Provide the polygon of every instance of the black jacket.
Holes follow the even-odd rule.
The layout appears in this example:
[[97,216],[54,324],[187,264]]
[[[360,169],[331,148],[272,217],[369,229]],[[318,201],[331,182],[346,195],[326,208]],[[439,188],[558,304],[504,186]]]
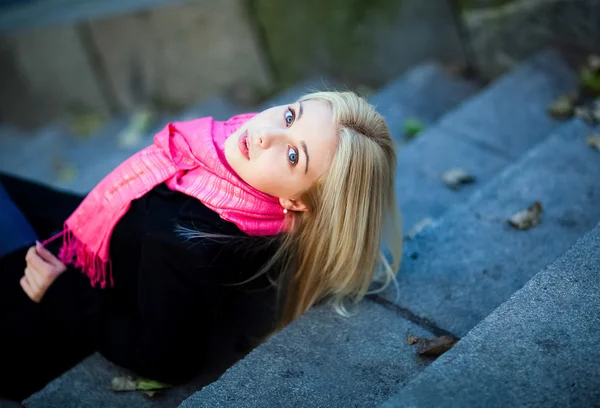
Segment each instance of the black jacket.
[[[272,254],[275,243],[262,238],[248,237],[233,224],[225,221],[197,200],[159,185],[133,204],[114,229],[110,247],[114,287],[102,289],[92,287],[80,271],[71,266],[52,284],[39,305],[25,305],[25,309],[35,309],[45,324],[55,328],[77,327],[101,354],[110,360],[143,376],[170,383],[178,383],[214,366],[230,363],[245,354],[276,326],[276,291],[265,274],[243,285],[238,284],[254,275]],[[0,180],[43,239],[56,231],[82,198],[64,194],[38,185],[1,175]],[[24,268],[23,254],[15,254],[0,263],[0,269],[16,269],[12,283],[0,281],[0,286],[9,285],[16,291],[22,291],[14,281]],[[228,239],[212,239],[184,238],[177,230],[177,226],[233,237]],[[47,247],[56,254],[60,243],[55,241]],[[18,308],[23,306],[0,304],[0,308]],[[23,296],[15,294],[23,304]]]

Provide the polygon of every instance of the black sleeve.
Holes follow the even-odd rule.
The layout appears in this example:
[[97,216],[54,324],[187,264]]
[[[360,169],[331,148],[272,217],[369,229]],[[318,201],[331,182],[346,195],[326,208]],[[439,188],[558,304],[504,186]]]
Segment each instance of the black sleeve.
[[105,319],[103,331],[104,343],[100,348],[101,353],[114,362],[143,376],[173,384],[185,381],[192,377],[201,367],[206,350],[205,346],[221,309],[221,304],[224,300],[224,288],[218,281],[221,256],[217,245],[210,244],[196,247],[192,250],[167,236],[147,235],[144,239],[140,269],[138,273],[138,311],[128,314],[118,309]]

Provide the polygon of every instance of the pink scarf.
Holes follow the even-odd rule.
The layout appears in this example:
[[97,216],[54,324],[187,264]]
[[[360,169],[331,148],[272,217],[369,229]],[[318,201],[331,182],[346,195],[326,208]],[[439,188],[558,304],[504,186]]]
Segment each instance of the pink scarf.
[[116,225],[129,209],[131,201],[143,196],[158,184],[165,182],[170,189],[195,197],[225,220],[232,222],[248,235],[274,235],[284,230],[284,214],[278,199],[255,189],[240,179],[229,166],[224,156],[224,141],[255,113],[233,116],[229,121],[215,121],[210,117],[184,122],[170,123],[154,137],[154,144],[133,155],[104,178],[86,197],[65,223],[63,232],[45,242],[49,242],[63,234],[63,245],[59,253],[59,259],[66,264],[73,264],[81,269],[90,279],[93,286],[99,282],[103,289],[108,279],[113,286],[109,253],[111,235]]

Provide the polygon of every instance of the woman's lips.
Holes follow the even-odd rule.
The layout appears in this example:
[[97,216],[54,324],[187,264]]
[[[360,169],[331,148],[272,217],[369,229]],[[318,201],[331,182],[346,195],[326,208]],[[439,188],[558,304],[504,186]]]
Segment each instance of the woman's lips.
[[248,160],[250,159],[249,156],[248,144],[247,143],[248,135],[247,131],[243,131],[245,132],[241,133],[238,139],[238,146],[240,151],[244,157]]

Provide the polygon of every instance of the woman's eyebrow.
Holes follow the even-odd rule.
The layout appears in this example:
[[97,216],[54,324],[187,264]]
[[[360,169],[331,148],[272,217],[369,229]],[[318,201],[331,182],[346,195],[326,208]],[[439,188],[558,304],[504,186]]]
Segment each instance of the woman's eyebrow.
[[303,141],[301,141],[300,144],[304,152],[306,157],[306,161],[305,174],[307,174],[309,159],[309,157],[307,147],[305,142]]
[[298,115],[296,119],[298,121],[302,117],[303,111],[303,106],[302,101],[298,101],[299,107],[298,111]]

